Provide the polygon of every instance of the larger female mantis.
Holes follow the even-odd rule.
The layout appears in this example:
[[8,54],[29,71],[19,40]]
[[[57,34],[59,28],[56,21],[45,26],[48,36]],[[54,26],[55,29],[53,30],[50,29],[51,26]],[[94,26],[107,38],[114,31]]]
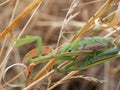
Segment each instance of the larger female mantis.
[[55,69],[60,72],[62,71],[63,72],[73,70],[83,70],[86,66],[91,64],[92,63],[96,62],[100,60],[112,57],[117,54],[118,54],[119,50],[116,44],[112,42],[112,40],[108,38],[98,37],[89,37],[82,39],[84,40],[77,39],[73,42],[71,43],[67,43],[62,46],[59,50],[53,50],[53,52],[47,55],[43,56],[42,57],[41,51],[42,45],[42,41],[40,37],[36,36],[26,36],[25,38],[21,38],[17,40],[15,47],[16,45],[16,47],[36,41],[38,42],[38,57],[33,59],[29,57],[28,56],[28,61],[34,63],[38,63],[43,62],[49,60],[53,58],[56,58],[58,60],[70,60],[71,62],[71,63],[62,69],[61,70],[57,68]]

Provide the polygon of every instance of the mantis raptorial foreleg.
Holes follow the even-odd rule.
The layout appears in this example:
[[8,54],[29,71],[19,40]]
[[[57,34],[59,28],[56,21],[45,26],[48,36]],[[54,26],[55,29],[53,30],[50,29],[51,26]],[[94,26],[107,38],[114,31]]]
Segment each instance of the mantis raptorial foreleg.
[[17,40],[17,42],[14,47],[19,47],[23,45],[31,43],[37,41],[38,45],[38,57],[41,57],[42,55],[42,41],[41,37],[37,36],[26,36],[25,38],[21,38]]
[[[14,46],[22,46],[22,45],[36,41],[38,42],[38,57],[33,59],[32,58],[28,60],[29,62],[38,63],[46,61],[51,59],[56,58],[56,60],[62,60],[60,61],[70,60],[71,62],[70,64],[65,67],[66,68],[60,69],[56,68],[56,70],[61,72],[75,70],[79,70],[77,69],[81,70],[83,69],[88,65],[97,61],[100,61],[102,59],[108,58],[114,55],[118,54],[119,50],[117,46],[113,43],[111,39],[107,38],[99,37],[89,37],[82,40],[78,39],[77,38],[74,42],[70,43],[67,43],[61,47],[58,51],[57,53],[57,50],[55,50],[51,53],[47,55],[43,56],[42,56],[41,52],[42,42],[40,37],[36,36],[27,36],[26,38],[22,38],[18,40],[16,45]],[[81,60],[80,61],[78,57],[86,57]],[[80,64],[78,63],[81,62]]]

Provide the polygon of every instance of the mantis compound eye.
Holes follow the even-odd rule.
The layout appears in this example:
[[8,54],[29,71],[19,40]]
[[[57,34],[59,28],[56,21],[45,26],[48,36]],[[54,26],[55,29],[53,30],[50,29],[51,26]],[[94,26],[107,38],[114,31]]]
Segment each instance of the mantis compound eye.
[[69,52],[73,51],[71,50],[71,49],[67,51]]

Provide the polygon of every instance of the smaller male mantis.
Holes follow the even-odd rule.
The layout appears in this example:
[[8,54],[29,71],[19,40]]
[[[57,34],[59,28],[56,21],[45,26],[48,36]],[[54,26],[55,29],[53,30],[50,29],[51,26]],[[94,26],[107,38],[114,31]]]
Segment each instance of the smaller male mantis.
[[77,39],[72,43],[67,43],[61,47],[60,48],[57,52],[57,50],[53,50],[52,53],[48,54],[49,55],[42,56],[41,51],[42,45],[42,41],[40,37],[36,36],[26,36],[25,38],[21,38],[17,40],[15,47],[22,46],[22,45],[30,43],[36,41],[38,42],[38,57],[33,59],[29,57],[28,56],[28,61],[34,63],[38,63],[43,62],[49,60],[53,58],[57,58],[55,59],[60,60],[66,61],[64,60],[69,60],[72,62],[64,68],[60,70],[61,69],[56,68],[56,70],[60,72],[64,72],[74,70],[81,70],[85,69],[86,66],[91,64],[92,63],[100,61],[100,60],[112,57],[118,54],[119,50],[116,44],[112,42],[113,41],[109,38],[97,37],[89,37],[82,39],[84,40]]

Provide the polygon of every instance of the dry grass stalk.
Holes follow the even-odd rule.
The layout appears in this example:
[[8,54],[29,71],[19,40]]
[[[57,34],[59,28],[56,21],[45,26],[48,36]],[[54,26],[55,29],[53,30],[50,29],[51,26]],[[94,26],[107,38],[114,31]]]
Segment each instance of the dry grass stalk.
[[97,11],[92,18],[90,18],[86,25],[80,30],[79,31],[77,35],[76,34],[72,40],[73,41],[77,38],[81,37],[84,33],[88,31],[90,27],[94,24],[95,19],[99,18],[100,16],[104,14],[106,10],[110,7],[110,3],[111,4],[113,0],[107,0],[106,2],[102,7],[102,8]]
[[[95,16],[91,18],[88,22],[77,35],[76,34],[71,42],[75,40],[76,38],[80,37],[86,33],[90,28],[93,24],[96,18],[98,18],[103,14],[104,14],[107,9],[107,7],[108,9],[110,5],[113,0],[107,0],[107,1],[103,7],[94,15]],[[57,62],[56,61],[54,58],[53,60],[49,60],[51,61],[38,73],[40,75],[37,77],[38,76],[34,77],[34,79],[35,81],[31,84],[23,89],[26,90],[27,90],[32,87],[43,79],[47,77],[52,75],[54,72],[54,70],[50,71],[47,75],[46,72],[47,70],[48,72],[50,68],[51,69],[53,65]],[[56,84],[49,88],[47,89],[50,90],[63,82],[68,79],[72,76],[78,72],[79,71],[74,71],[72,72],[65,77],[61,80],[56,83]],[[12,24],[9,25],[11,26],[7,26],[9,27],[5,29],[9,31],[5,31],[5,34],[4,32],[0,35],[0,39],[1,39],[11,30],[16,26],[19,21],[20,23],[20,21],[19,19],[17,23],[14,23],[14,20]],[[117,21],[113,24],[115,25],[119,22]],[[61,31],[62,33],[63,28]],[[14,19],[17,20],[17,19],[18,18]],[[22,19],[24,18],[23,16]],[[41,0],[37,0],[39,1]],[[65,66],[64,64],[63,66]],[[86,79],[88,79],[87,77]]]
[[[93,16],[83,28],[81,31],[84,31],[84,32],[80,33],[82,32],[77,33],[79,34],[77,35],[72,39],[75,40],[73,39],[78,38],[78,36],[83,35],[81,34],[85,33],[86,30],[87,31],[89,29],[94,22],[95,19],[99,17],[103,14],[104,14],[104,13],[109,7],[112,1],[113,0],[108,0],[103,6],[94,16],[94,19]],[[78,72],[79,71],[74,71],[72,72],[62,79],[56,83],[56,84],[49,88],[50,90],[56,86],[58,85],[65,80],[69,78]],[[35,83],[33,83],[29,86],[28,87],[35,85],[33,84],[37,84]],[[43,77],[40,78],[42,78],[46,76],[45,74]],[[42,79],[39,79],[36,81],[40,80]],[[26,86],[25,90],[27,88]],[[50,62],[52,62],[51,60]],[[50,73],[51,73],[51,72],[50,71]],[[49,73],[48,74],[49,76]]]
[[[1,68],[1,73],[0,73],[0,83],[2,79],[3,73],[5,71],[5,68],[8,61],[8,58],[9,58],[11,51],[13,50],[13,46],[10,45],[10,47],[8,49],[7,53],[7,52],[5,57],[2,63],[1,63],[0,68]],[[34,15],[38,8],[41,5],[41,3],[40,4],[38,4],[37,8],[35,10],[27,22],[23,29],[17,38],[17,39],[20,38],[21,35],[22,35],[25,29],[25,30],[29,23],[29,24],[34,14]],[[15,23],[17,24],[16,22],[13,21],[13,23],[10,24],[10,28],[12,27],[12,28],[15,28],[12,26],[11,25],[13,25]],[[16,20],[20,21],[19,20],[22,20],[20,18],[18,18]],[[15,42],[13,42],[13,45],[15,44]],[[32,4],[30,4],[30,7]],[[4,37],[4,34],[3,37]],[[9,30],[7,29],[7,30]],[[7,34],[7,33],[5,35]],[[36,4],[35,5],[36,5]],[[28,9],[27,10],[28,10]],[[25,12],[24,13],[25,13]],[[21,16],[21,15],[20,16]],[[5,31],[6,32],[6,31]],[[2,35],[2,34],[1,34]],[[2,67],[2,68],[1,67]]]
[[6,36],[19,22],[27,15],[31,12],[29,11],[31,11],[44,1],[41,0],[33,0],[28,7],[26,7],[22,13],[18,15],[20,16],[16,17],[14,21],[5,29],[3,31],[0,35],[0,40]]
[[104,30],[107,30],[105,29],[110,28],[116,26],[120,21],[119,17],[120,19],[120,1],[118,4],[118,8],[116,12],[117,12],[115,15],[115,16],[112,22],[106,26],[104,27],[100,27]]
[[[74,15],[73,16],[71,14],[76,6],[78,5],[79,2],[78,0],[74,0],[73,3],[71,5],[70,8],[66,16],[61,28],[62,27],[60,31],[60,35],[58,39],[57,49],[58,48],[58,44],[59,44],[60,39],[62,35],[63,29],[67,23],[68,24],[69,21],[73,18]],[[48,64],[47,63],[45,67],[43,67],[40,71],[38,75],[40,79],[40,77],[44,76],[46,74],[46,71],[49,71],[50,69],[53,68],[54,65],[55,65],[56,61],[55,59],[53,59],[49,61]],[[35,78],[35,80],[39,78]],[[68,16],[71,16],[71,17]],[[77,2],[76,1],[77,1]],[[72,18],[71,17],[72,17]]]
[[85,79],[85,80],[94,82],[103,84],[105,81],[103,80],[98,80],[98,79],[93,77],[85,76],[79,75],[81,76],[72,76],[70,79],[80,78]]
[[11,0],[7,0],[2,3],[0,3],[0,6],[2,6],[10,1]]

